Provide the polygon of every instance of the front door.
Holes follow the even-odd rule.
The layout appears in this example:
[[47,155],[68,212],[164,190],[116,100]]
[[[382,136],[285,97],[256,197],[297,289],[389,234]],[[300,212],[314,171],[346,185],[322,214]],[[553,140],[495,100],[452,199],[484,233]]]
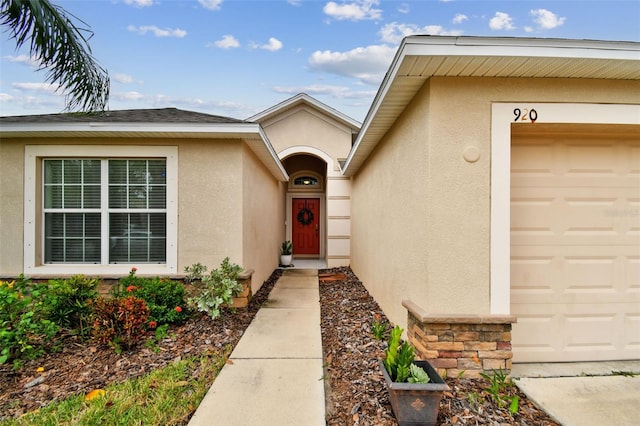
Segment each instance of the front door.
[[320,255],[320,198],[292,198],[292,231],[293,255]]

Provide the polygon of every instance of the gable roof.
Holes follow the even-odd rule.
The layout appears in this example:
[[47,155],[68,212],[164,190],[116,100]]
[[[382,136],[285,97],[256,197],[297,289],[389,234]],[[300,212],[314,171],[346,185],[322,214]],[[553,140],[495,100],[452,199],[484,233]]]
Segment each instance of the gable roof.
[[231,118],[171,108],[147,109],[108,111],[97,113],[72,113],[0,117],[0,138],[55,137],[85,137],[172,138],[233,139],[243,140],[278,181],[288,181],[288,176],[263,129],[259,124]]
[[419,35],[407,37],[403,40],[377,93],[343,168],[343,175],[353,176],[419,90],[429,78],[437,76],[452,77],[508,77],[598,79],[640,79],[640,43],[556,39],[432,36]]
[[261,112],[247,119],[249,121],[262,123],[293,108],[303,105],[308,105],[322,112],[340,122],[344,125],[356,131],[360,130],[361,123],[312,97],[304,93],[300,93]]

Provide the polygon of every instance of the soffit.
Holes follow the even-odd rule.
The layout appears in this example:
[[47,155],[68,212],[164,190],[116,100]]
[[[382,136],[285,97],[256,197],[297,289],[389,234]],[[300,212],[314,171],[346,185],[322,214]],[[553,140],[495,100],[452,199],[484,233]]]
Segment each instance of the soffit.
[[427,80],[434,77],[543,78],[600,79],[640,80],[640,43],[628,42],[607,42],[578,40],[457,37],[411,36],[403,40],[367,115],[343,170],[344,175],[352,176],[359,168]]
[[108,123],[100,122],[78,123],[43,123],[21,122],[3,122],[0,128],[0,138],[67,138],[71,139],[84,138],[133,138],[200,139],[205,143],[223,139],[241,140],[246,143],[275,178],[281,181],[288,181],[288,176],[264,131],[258,124],[242,122],[220,124],[198,123]]

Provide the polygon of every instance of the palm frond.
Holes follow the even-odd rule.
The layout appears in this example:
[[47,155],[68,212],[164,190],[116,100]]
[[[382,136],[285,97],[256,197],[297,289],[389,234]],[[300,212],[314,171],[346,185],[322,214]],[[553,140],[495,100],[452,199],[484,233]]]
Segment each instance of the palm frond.
[[53,84],[58,84],[67,92],[66,109],[70,111],[77,109],[89,112],[104,110],[109,102],[110,81],[107,70],[99,65],[92,55],[88,41],[93,35],[84,22],[69,14],[62,8],[52,4],[47,0],[1,0],[0,13],[0,24],[9,28],[11,38],[15,39],[17,49],[29,42],[31,56],[40,63],[40,67],[47,70],[46,80]]

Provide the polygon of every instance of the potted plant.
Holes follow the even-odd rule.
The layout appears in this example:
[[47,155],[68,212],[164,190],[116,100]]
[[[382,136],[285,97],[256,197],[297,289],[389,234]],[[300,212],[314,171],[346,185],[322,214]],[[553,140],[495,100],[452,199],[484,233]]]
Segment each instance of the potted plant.
[[292,255],[293,245],[291,241],[287,240],[282,243],[281,248],[280,264],[283,266],[290,266],[292,261]]
[[397,325],[391,333],[384,359],[379,364],[388,387],[389,397],[396,419],[401,426],[408,425],[436,425],[439,409],[440,400],[444,391],[449,391],[450,388],[427,361],[415,361],[413,347],[407,342],[402,342],[401,338],[403,330]]

